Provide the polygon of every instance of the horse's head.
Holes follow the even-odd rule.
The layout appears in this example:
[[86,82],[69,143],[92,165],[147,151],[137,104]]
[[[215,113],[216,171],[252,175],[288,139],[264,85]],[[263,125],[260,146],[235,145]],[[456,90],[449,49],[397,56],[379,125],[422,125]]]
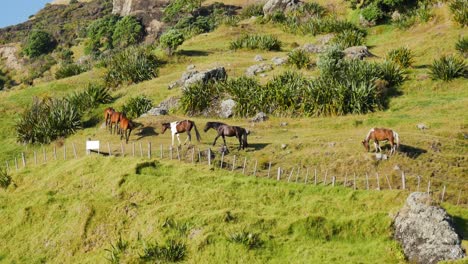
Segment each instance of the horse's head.
[[163,135],[165,131],[169,128],[170,128],[170,123],[162,123],[162,133]]
[[365,140],[364,140],[360,143],[362,143],[366,150],[367,151],[369,151],[369,142]]
[[207,132],[211,127],[212,129],[212,122],[207,122],[204,128],[204,132]]

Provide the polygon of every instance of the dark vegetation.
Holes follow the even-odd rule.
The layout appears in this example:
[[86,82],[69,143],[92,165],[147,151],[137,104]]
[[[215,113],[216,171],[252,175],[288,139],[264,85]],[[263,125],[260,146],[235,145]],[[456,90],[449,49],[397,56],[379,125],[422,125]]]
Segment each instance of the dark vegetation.
[[123,112],[130,118],[136,118],[150,110],[153,105],[152,100],[142,95],[141,95],[134,97],[130,98],[128,102],[122,107],[122,112]]
[[74,76],[87,71],[89,69],[87,66],[74,63],[64,63],[66,64],[62,64],[57,70],[55,74],[55,78],[58,79],[66,78],[67,77]]
[[233,50],[242,49],[242,48],[254,50],[256,49],[260,50],[271,51],[277,51],[281,50],[282,43],[275,36],[269,35],[256,35],[244,34],[229,44],[229,48]]
[[28,56],[34,58],[47,53],[51,52],[56,46],[56,42],[52,36],[52,35],[45,31],[39,30],[35,30],[30,33],[24,45],[23,49],[23,53]]
[[467,71],[467,66],[463,59],[453,56],[442,56],[441,58],[434,60],[433,64],[430,67],[431,75],[433,79],[440,79],[446,81],[452,80],[452,79],[460,77],[464,77]]
[[399,48],[393,49],[388,52],[386,56],[386,59],[393,62],[397,64],[401,67],[403,68],[407,68],[411,66],[413,62],[414,55],[410,49],[405,47],[401,47]]

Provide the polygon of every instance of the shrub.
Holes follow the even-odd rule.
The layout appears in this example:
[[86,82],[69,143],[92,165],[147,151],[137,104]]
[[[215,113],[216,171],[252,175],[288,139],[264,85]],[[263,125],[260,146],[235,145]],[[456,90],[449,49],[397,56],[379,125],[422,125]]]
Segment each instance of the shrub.
[[455,45],[456,50],[457,50],[466,58],[468,55],[468,37],[460,37],[456,44]]
[[77,75],[84,72],[88,70],[89,69],[85,66],[77,64],[71,63],[67,63],[62,65],[58,68],[55,74],[55,78],[58,79],[60,79],[68,77]]
[[11,183],[11,177],[8,173],[8,172],[5,167],[0,167],[0,187],[6,189]]
[[33,58],[37,57],[44,54],[51,52],[55,47],[56,43],[52,35],[44,31],[36,30],[31,32],[27,39],[23,49],[23,53]]
[[187,250],[186,245],[182,242],[170,239],[162,246],[157,245],[159,244],[144,244],[143,254],[139,258],[145,261],[150,261],[158,263],[161,262],[177,262],[181,261],[185,258]]
[[0,70],[0,90],[2,90],[9,87],[13,84],[13,82],[10,78],[8,74],[1,69]]
[[458,58],[453,56],[443,56],[439,59],[434,61],[430,68],[431,72],[430,73],[433,79],[440,79],[446,81],[451,80],[455,78],[464,76],[466,69],[466,65],[463,59]]
[[428,22],[433,16],[432,10],[430,5],[432,4],[423,1],[419,1],[421,2],[418,2],[418,9],[416,9],[416,15],[422,23],[423,22]]
[[240,17],[245,18],[249,18],[255,16],[262,16],[264,15],[263,10],[263,5],[261,4],[252,4],[243,8],[240,14]]
[[364,40],[365,36],[361,31],[353,30],[344,30],[336,35],[330,42],[330,44],[334,44],[339,46],[343,49],[350,47],[362,45],[364,44]]
[[416,17],[412,14],[409,14],[405,15],[400,15],[402,16],[398,19],[393,21],[393,23],[397,28],[402,29],[402,30],[407,29],[414,25],[416,22]]
[[110,15],[105,17],[104,17],[95,21],[88,26],[87,31],[87,35],[88,39],[86,43],[85,50],[86,54],[92,54],[99,53],[104,50],[113,49],[113,43],[112,39],[116,23],[119,21],[119,17],[115,15]]
[[205,83],[201,82],[192,84],[188,87],[184,87],[182,92],[182,96],[180,102],[180,106],[183,112],[189,115],[194,115],[200,113],[208,107],[212,102],[213,98],[219,95],[218,88],[216,84],[212,82]]
[[144,31],[143,27],[139,21],[135,17],[131,16],[126,16],[120,20],[115,24],[115,28],[112,35],[112,45],[115,47],[124,48],[129,46],[135,44],[139,43],[142,39],[144,35]]
[[289,114],[287,115],[299,114],[299,112],[303,98],[304,87],[308,85],[307,81],[301,74],[290,71],[288,71],[278,76],[275,76],[271,81],[267,83],[265,89],[263,89],[267,92],[268,104],[269,102],[268,112],[277,113],[275,114],[280,115]]
[[250,232],[243,230],[243,231],[231,233],[228,237],[228,241],[229,241],[242,244],[248,248],[248,249],[252,249],[259,248],[263,245],[263,241],[261,239],[259,234],[257,233]]
[[262,111],[265,104],[267,104],[267,99],[265,95],[261,93],[262,88],[256,79],[249,77],[244,76],[235,79],[231,79],[225,82],[220,84],[222,91],[230,95],[236,103],[235,110],[236,115],[243,117],[246,117],[254,114],[259,111]]
[[243,35],[230,43],[230,49],[235,50],[243,48],[250,49],[254,50],[255,49],[270,51],[277,51],[281,50],[282,43],[275,37],[270,35]]
[[299,69],[306,68],[308,67],[311,61],[308,53],[302,49],[294,49],[294,50],[288,53],[288,64],[294,65],[295,66]]
[[396,49],[390,50],[387,54],[386,59],[391,61],[395,63],[404,68],[406,68],[410,67],[413,62],[414,55],[410,49],[405,47],[401,47]]
[[81,114],[76,107],[67,100],[61,99],[47,99],[41,100],[35,99],[31,107],[26,110],[21,116],[15,128],[17,133],[17,138],[19,142],[26,143],[49,143],[59,137],[64,137],[73,133],[81,127]]
[[105,78],[105,81],[109,86],[114,87],[124,83],[136,83],[151,79],[157,76],[157,58],[150,51],[140,47],[134,47],[132,46],[117,53],[111,57],[108,63],[109,68]]
[[450,9],[454,16],[454,20],[458,23],[463,27],[468,26],[468,1],[464,0],[454,0],[449,4]]
[[377,22],[383,18],[384,14],[382,10],[380,9],[376,3],[372,3],[364,8],[363,10],[362,8],[361,14],[365,20],[370,21]]
[[172,55],[179,45],[180,45],[184,42],[184,38],[183,34],[179,31],[174,29],[166,32],[160,37],[160,42],[162,47],[167,49],[167,54]]
[[133,118],[137,118],[151,109],[153,105],[152,100],[142,95],[130,98],[128,102],[122,107],[122,112],[124,112],[128,117]]
[[383,63],[379,64],[378,63],[379,71],[378,77],[381,79],[386,81],[390,87],[397,87],[401,85],[404,81],[405,79],[404,75],[404,71],[401,69],[399,65],[389,61],[384,61]]
[[109,94],[109,88],[102,85],[97,84],[89,83],[86,90],[82,92],[74,93],[70,95],[65,98],[67,100],[78,109],[82,113],[86,112],[93,108],[97,107],[100,104],[107,104],[113,101],[113,97]]

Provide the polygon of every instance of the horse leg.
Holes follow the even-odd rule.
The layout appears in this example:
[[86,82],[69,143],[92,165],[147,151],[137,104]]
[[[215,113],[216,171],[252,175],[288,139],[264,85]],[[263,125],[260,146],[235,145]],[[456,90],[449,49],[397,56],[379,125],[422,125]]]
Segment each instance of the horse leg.
[[170,146],[174,146],[174,135],[176,134],[172,133],[172,145]]
[[222,135],[218,134],[215,138],[214,143],[213,141],[213,146],[215,146],[217,139]]
[[184,146],[187,142],[187,139],[191,144],[191,135],[190,131],[187,131],[187,138],[184,143]]
[[225,136],[223,133],[222,137],[224,144],[224,146],[227,146],[225,138]]
[[179,145],[181,145],[180,138],[179,134],[176,134]]
[[376,154],[379,150],[380,148],[378,141],[374,140],[374,145]]
[[242,135],[236,135],[237,139],[238,137],[239,142],[239,146],[238,150],[241,150],[241,147],[243,149],[242,139]]
[[132,129],[129,129],[128,135],[126,141],[127,145],[128,143],[128,142]]

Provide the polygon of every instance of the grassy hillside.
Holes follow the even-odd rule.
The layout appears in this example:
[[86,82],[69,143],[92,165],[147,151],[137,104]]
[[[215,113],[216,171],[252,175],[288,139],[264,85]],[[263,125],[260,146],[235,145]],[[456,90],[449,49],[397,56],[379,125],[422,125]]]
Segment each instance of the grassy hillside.
[[[369,114],[311,118],[273,117],[262,123],[251,123],[249,119],[235,118],[221,121],[250,129],[249,146],[246,151],[236,151],[237,141],[232,138],[227,139],[230,152],[225,158],[229,165],[235,154],[238,161],[247,158],[250,172],[256,160],[260,171],[257,178],[199,165],[183,164],[166,160],[144,163],[144,159],[128,157],[82,157],[82,146],[87,138],[100,140],[107,152],[106,143],[111,144],[114,154],[119,152],[121,141],[101,127],[103,104],[86,116],[87,126],[76,134],[48,145],[22,145],[16,142],[15,124],[23,110],[32,102],[32,98],[61,97],[84,89],[89,82],[102,82],[106,70],[99,68],[73,77],[0,92],[0,121],[4,129],[0,130],[0,162],[10,164],[24,152],[30,163],[26,168],[10,172],[14,183],[7,190],[0,189],[0,262],[11,263],[101,263],[118,256],[123,263],[139,263],[143,255],[156,243],[160,246],[173,239],[186,245],[184,259],[188,263],[248,262],[253,263],[338,263],[403,263],[404,259],[398,245],[391,240],[391,217],[403,204],[408,191],[394,190],[375,191],[376,185],[375,175],[379,172],[382,189],[388,189],[387,178],[394,189],[401,188],[401,173],[405,171],[410,191],[416,190],[417,176],[424,191],[430,181],[434,199],[439,200],[444,185],[446,189],[444,207],[455,217],[458,228],[466,240],[468,213],[468,146],[466,139],[468,120],[468,93],[466,77],[447,82],[432,80],[429,74],[429,64],[441,55],[456,53],[455,42],[467,31],[454,24],[446,4],[434,9],[434,19],[402,31],[391,24],[370,27],[366,41],[376,61],[382,61],[388,51],[397,47],[409,47],[415,54],[413,66],[407,70],[406,80],[399,89],[399,95],[391,98],[387,109]],[[132,97],[145,94],[156,104],[172,96],[181,97],[181,88],[167,89],[170,83],[180,78],[191,63],[201,70],[221,65],[225,67],[230,78],[243,76],[247,67],[253,65],[255,55],[260,54],[268,61],[275,56],[284,56],[297,45],[316,42],[320,37],[294,35],[283,31],[278,25],[256,23],[254,19],[245,19],[236,27],[224,25],[209,33],[198,35],[184,42],[173,57],[167,57],[159,50],[153,51],[168,62],[159,68],[158,77],[148,81],[117,88],[111,92],[117,98],[112,106],[119,110]],[[187,117],[178,110],[167,116],[137,118],[143,126],[134,132],[125,148],[128,154],[133,143],[146,145],[150,141],[156,151],[161,144],[167,149],[171,143],[170,133],[160,134],[161,123],[190,118],[202,129],[206,121],[221,120],[215,117]],[[301,167],[300,181],[304,180],[304,171],[317,169],[321,181],[325,175],[335,176],[342,186],[345,177],[356,173],[358,180],[357,192],[349,188],[295,184],[264,179],[269,161],[275,171],[279,166],[287,172]],[[399,132],[402,142],[400,152],[388,160],[376,161],[373,154],[366,153],[360,142],[371,127],[389,127]],[[229,50],[229,43],[241,33],[273,34],[284,43],[280,52]],[[51,150],[55,145],[61,154],[65,145],[70,152],[72,142],[81,147],[79,159],[50,161],[45,165],[32,165],[33,151]],[[193,143],[197,149],[207,150],[215,136],[214,130],[202,134],[202,143]],[[298,71],[288,66],[277,66],[264,77],[257,77],[262,84],[286,70]],[[344,2],[332,2],[340,16],[355,20],[356,13],[345,8]],[[316,67],[299,71],[308,77],[319,76]],[[370,190],[365,192],[365,173],[371,176]],[[225,4],[249,5],[248,1],[230,1]],[[72,48],[75,54],[82,54],[83,44]],[[219,162],[220,138],[217,147],[212,147]],[[422,131],[415,127],[422,122],[430,128]],[[182,146],[182,153],[190,151],[190,147]]]

